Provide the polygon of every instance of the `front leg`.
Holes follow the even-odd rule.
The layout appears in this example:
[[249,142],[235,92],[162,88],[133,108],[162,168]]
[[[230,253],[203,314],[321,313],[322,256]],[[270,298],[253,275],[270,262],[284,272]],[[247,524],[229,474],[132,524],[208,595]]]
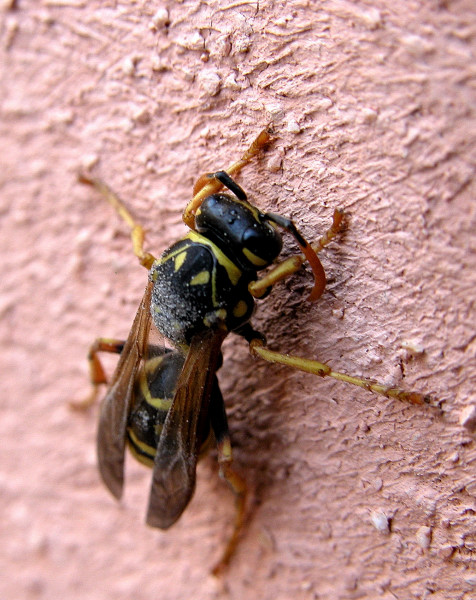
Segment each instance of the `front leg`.
[[[185,224],[191,229],[195,229],[195,213],[199,208],[204,199],[213,194],[217,193],[225,185],[221,178],[216,176],[216,173],[202,175],[195,184],[193,192],[194,196],[185,209],[182,217]],[[225,173],[231,177],[234,177],[239,174],[243,167],[247,165],[270,141],[271,137],[271,130],[262,130],[239,160],[233,163],[226,169]],[[218,175],[223,171],[217,171]]]
[[134,253],[137,257],[141,265],[149,270],[156,258],[148,252],[145,252],[143,247],[145,238],[145,233],[143,227],[135,221],[131,214],[114,191],[105,184],[102,180],[90,177],[84,174],[80,174],[79,177],[80,182],[93,187],[102,194],[105,199],[109,202],[129,228]]
[[[258,280],[251,283],[248,288],[250,292],[254,297],[259,298],[263,297],[270,288],[280,281],[290,276],[299,271],[308,257],[303,254],[294,255],[276,264],[265,276]],[[340,209],[336,209],[334,212],[332,225],[318,241],[310,245],[314,253],[316,254],[329,244],[343,228],[344,222],[344,212]],[[313,270],[316,282],[312,293],[308,300],[317,300],[324,291],[326,280],[323,268],[321,267]]]

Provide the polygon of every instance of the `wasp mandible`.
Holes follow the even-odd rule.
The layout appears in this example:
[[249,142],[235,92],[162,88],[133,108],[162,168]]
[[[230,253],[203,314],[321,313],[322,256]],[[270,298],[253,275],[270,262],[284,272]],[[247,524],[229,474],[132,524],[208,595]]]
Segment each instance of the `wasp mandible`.
[[[314,301],[323,293],[326,282],[325,274],[317,254],[336,237],[343,225],[344,213],[336,209],[330,229],[316,242],[309,244],[291,220],[273,213],[264,213],[250,203],[245,192],[234,178],[270,141],[270,131],[261,132],[241,158],[227,169],[204,175],[195,184],[193,195],[182,216],[189,230],[185,237],[172,245],[158,259],[144,250],[144,231],[117,196],[101,181],[82,174],[79,180],[94,187],[105,196],[130,229],[134,253],[149,273],[147,286],[126,342],[99,337],[90,349],[89,360],[93,390],[89,403],[94,400],[99,386],[106,383],[106,375],[97,354],[104,351],[121,354],[100,411],[97,444],[99,470],[105,484],[116,498],[121,498],[124,481],[124,455],[126,442],[135,458],[153,468],[147,516],[148,525],[166,529],[176,522],[191,499],[194,490],[198,458],[215,439],[221,476],[228,482],[236,497],[236,515],[233,531],[214,572],[218,573],[227,565],[234,551],[244,522],[247,490],[245,482],[232,467],[232,452],[225,408],[216,375],[222,363],[221,345],[230,332],[247,340],[252,355],[317,375],[336,378],[385,396],[420,404],[432,401],[430,397],[343,374],[320,362],[279,353],[268,349],[263,335],[252,327],[250,320],[255,308],[255,299],[264,298],[277,282],[294,274],[307,262],[312,268],[314,283],[309,299]],[[277,263],[282,248],[280,229],[292,234],[301,252]],[[157,332],[169,342],[169,346],[154,339]],[[268,269],[261,278],[257,274]]]

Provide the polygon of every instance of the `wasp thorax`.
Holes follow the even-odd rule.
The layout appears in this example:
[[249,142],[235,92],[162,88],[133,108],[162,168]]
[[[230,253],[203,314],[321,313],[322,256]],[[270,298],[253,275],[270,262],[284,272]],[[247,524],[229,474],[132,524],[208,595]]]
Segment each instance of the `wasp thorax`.
[[247,202],[233,198],[226,194],[214,194],[205,199],[195,217],[196,230],[212,241],[242,269],[255,271],[264,268],[272,263],[280,253],[282,248],[282,239],[280,234],[276,229],[257,208]]

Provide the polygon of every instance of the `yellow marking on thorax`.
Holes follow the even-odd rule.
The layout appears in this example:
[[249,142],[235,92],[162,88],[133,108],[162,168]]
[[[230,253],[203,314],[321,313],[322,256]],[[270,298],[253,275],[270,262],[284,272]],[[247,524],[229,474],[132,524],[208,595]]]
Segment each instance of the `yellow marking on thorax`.
[[174,267],[176,272],[180,269],[184,262],[186,258],[187,252],[187,250],[184,250],[176,256],[174,262]]
[[220,265],[224,267],[227,273],[231,283],[236,286],[242,274],[242,272],[225,254],[218,246],[202,235],[194,231],[190,231],[184,239],[188,239],[193,242],[199,243],[209,247]]
[[168,261],[172,259],[176,260],[182,253],[184,254],[183,258],[179,259],[181,262],[175,270],[178,270],[183,263],[184,258],[185,259],[188,248],[181,246],[166,254],[161,256],[153,263],[152,267],[161,265]]
[[199,273],[193,277],[190,281],[190,285],[203,285],[207,284],[210,280],[210,272],[205,270]]
[[235,306],[233,309],[233,314],[235,318],[239,318],[244,316],[246,314],[248,310],[248,306],[246,302],[242,300],[240,300]]

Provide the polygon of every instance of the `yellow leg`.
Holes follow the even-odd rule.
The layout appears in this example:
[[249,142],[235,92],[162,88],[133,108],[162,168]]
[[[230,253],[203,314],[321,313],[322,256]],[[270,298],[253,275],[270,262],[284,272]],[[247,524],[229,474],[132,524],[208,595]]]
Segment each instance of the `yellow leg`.
[[100,386],[107,383],[107,378],[103,367],[98,355],[99,352],[106,352],[120,354],[125,342],[120,340],[104,338],[99,338],[91,345],[88,355],[88,359],[90,375],[90,380],[92,385],[92,389],[90,395],[82,400],[72,401],[69,404],[72,409],[84,411],[88,409],[96,403]]
[[226,435],[218,445],[218,458],[220,466],[220,475],[225,479],[235,495],[235,520],[233,530],[221,558],[211,571],[213,575],[218,576],[223,572],[228,565],[234,553],[245,522],[246,508],[246,502],[248,491],[245,480],[234,471],[232,467],[232,453],[229,435]]
[[[195,229],[194,221],[196,212],[205,198],[217,192],[223,187],[221,182],[214,178],[210,178],[208,174],[200,176],[193,189],[194,196],[185,209],[182,217],[185,224],[191,229]],[[271,134],[269,130],[263,130],[260,133],[239,160],[231,164],[225,171],[231,176],[237,175],[245,165],[246,165],[269,143]]]
[[299,370],[323,377],[328,376],[363,388],[367,390],[384,396],[388,398],[396,398],[400,400],[414,404],[422,404],[426,403],[439,408],[439,402],[431,396],[416,392],[403,390],[399,388],[387,386],[373,381],[347,375],[333,370],[327,364],[316,361],[283,354],[272,351],[264,347],[262,340],[255,339],[250,342],[250,351],[252,355],[260,357],[267,361],[285,365]]
[[134,254],[138,257],[140,264],[149,269],[155,260],[154,256],[148,252],[144,252],[143,246],[145,235],[143,227],[135,221],[130,213],[118,197],[103,181],[82,174],[78,177],[80,182],[92,186],[104,196],[113,207],[129,228],[133,247]]
[[[259,298],[271,287],[277,282],[290,276],[299,270],[307,259],[303,254],[291,256],[287,259],[276,264],[265,276],[249,285],[249,291],[255,297]],[[339,209],[335,209],[333,217],[333,222],[331,226],[327,231],[318,241],[311,245],[312,249],[317,253],[330,243],[342,229],[344,220],[344,212]],[[317,293],[310,297],[311,300],[315,300],[322,294],[325,284],[325,275],[322,270],[322,278]]]

